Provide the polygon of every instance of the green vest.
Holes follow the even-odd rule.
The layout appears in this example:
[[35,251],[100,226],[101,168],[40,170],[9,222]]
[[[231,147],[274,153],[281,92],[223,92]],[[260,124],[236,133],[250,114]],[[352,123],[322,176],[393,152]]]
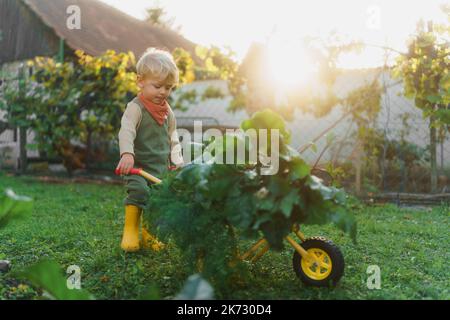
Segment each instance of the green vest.
[[168,167],[170,164],[170,150],[169,121],[171,120],[172,114],[170,113],[161,127],[146,109],[140,100],[136,97],[133,102],[139,105],[142,114],[142,118],[139,126],[136,132],[136,137],[134,141],[135,163],[135,167],[143,169],[149,173],[160,178],[162,174],[168,171]]

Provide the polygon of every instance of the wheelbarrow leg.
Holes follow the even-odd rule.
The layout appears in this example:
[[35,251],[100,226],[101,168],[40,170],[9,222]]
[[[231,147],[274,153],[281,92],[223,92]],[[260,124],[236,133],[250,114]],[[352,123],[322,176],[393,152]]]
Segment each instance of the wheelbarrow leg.
[[[266,239],[264,238],[262,238],[256,243],[246,252],[240,257],[241,260],[245,260],[251,256],[252,255],[258,256],[258,260],[268,249],[268,243]],[[257,250],[264,245],[262,251],[265,251],[261,254],[257,254]]]
[[260,259],[269,249],[270,248],[268,243],[266,243],[263,247],[251,260],[252,263],[254,263]]
[[301,232],[299,227],[298,224],[295,224],[292,228],[292,232],[297,235],[298,238],[303,242],[307,241],[306,240],[306,239],[305,235]]

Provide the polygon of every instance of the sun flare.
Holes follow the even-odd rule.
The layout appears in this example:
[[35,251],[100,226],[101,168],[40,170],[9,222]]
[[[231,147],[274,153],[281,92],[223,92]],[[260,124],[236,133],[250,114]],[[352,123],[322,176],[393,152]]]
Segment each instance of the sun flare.
[[298,42],[298,43],[293,42],[287,43],[271,42],[268,47],[269,51],[268,56],[271,75],[277,86],[282,87],[279,89],[289,89],[301,86],[312,80],[317,70],[316,66],[308,54],[302,43]]

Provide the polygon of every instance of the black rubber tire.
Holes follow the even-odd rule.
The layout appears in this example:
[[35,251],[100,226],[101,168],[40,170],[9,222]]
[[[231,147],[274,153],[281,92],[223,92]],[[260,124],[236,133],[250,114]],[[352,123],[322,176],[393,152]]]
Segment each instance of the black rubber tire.
[[331,272],[327,278],[320,280],[312,279],[305,274],[301,266],[301,262],[302,258],[300,254],[296,251],[294,251],[293,260],[293,269],[296,274],[304,284],[309,286],[324,287],[328,287],[335,286],[343,275],[345,265],[343,256],[340,250],[332,241],[327,239],[323,237],[313,237],[305,240],[301,245],[305,250],[313,248],[318,248],[326,252],[329,256],[331,260],[332,264],[332,268]]

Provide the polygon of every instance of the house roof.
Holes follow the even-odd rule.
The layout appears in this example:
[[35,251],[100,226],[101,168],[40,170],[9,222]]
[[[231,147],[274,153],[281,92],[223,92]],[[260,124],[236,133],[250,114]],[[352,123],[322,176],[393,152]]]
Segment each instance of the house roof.
[[[65,40],[67,46],[75,50],[80,49],[91,55],[98,55],[110,49],[120,52],[126,52],[131,51],[138,57],[149,47],[153,46],[170,50],[180,47],[192,53],[195,53],[195,44],[171,30],[156,26],[132,17],[104,3],[97,0],[22,0],[37,16],[61,38]],[[66,11],[70,5],[79,6],[81,13],[81,29],[71,30],[67,27],[67,19],[69,15]]]

